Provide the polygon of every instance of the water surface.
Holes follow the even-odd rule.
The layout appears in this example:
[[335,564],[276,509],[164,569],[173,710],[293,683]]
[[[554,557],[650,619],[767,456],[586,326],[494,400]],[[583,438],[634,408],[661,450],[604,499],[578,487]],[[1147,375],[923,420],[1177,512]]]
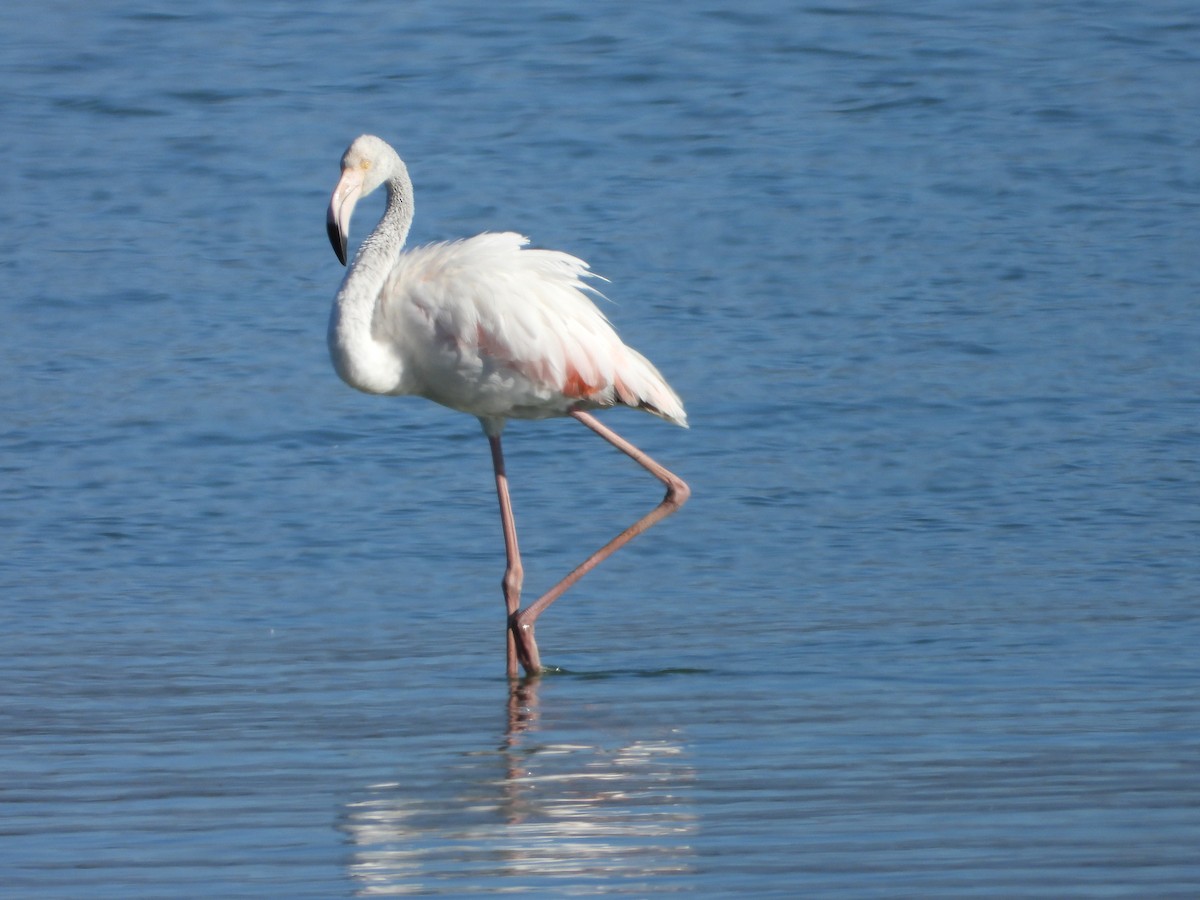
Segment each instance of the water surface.
[[[18,897],[334,897],[385,894],[1190,897],[1200,888],[1200,704],[1197,700],[1199,437],[1197,13],[1188,3],[830,5],[744,4],[362,3],[342,9],[200,0],[185,9],[55,2],[0,11],[3,352],[0,422],[0,893]],[[474,421],[423,402],[358,396],[335,379],[323,343],[328,306],[341,275],[321,221],[344,145],[366,130],[391,140],[408,161],[417,190],[416,242],[506,228],[584,257],[609,280],[607,314],[685,397],[691,431],[618,410],[605,419],[691,482],[687,508],[591,574],[538,624],[544,659],[563,671],[512,694],[503,678],[502,552],[486,444]],[[658,485],[573,422],[513,423],[505,439],[530,593],[536,594],[658,499]],[[363,204],[356,238],[380,205]]]

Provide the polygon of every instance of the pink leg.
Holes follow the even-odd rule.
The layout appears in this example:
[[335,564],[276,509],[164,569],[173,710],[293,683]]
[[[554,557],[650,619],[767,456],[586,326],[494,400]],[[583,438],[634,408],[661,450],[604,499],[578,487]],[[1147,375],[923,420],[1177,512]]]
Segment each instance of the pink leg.
[[[500,436],[489,436],[506,550],[507,564],[502,582],[508,621],[512,621],[518,610],[523,579],[523,567],[521,562],[514,519],[509,494]],[[518,676],[518,653],[513,631],[510,627],[507,631],[507,672],[510,679]]]
[[[636,461],[667,486],[666,494],[658,506],[622,532],[593,554],[530,606],[513,614],[510,605],[510,635],[514,635],[521,664],[530,676],[542,670],[534,636],[534,624],[543,611],[587,573],[635,537],[680,508],[690,496],[690,489],[684,481],[586,412],[574,411],[571,415]],[[502,460],[497,475],[498,486],[502,477]],[[499,442],[496,438],[493,453],[498,453]],[[515,547],[515,530],[511,547]],[[506,490],[501,508],[506,501]],[[513,670],[510,660],[510,675]]]

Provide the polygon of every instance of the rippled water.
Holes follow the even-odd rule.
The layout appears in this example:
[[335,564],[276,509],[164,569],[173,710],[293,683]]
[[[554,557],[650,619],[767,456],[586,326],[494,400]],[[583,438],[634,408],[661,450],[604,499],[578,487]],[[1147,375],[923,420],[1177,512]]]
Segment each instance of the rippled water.
[[[0,387],[0,895],[19,897],[329,897],[391,894],[1192,897],[1200,890],[1200,703],[1198,699],[1200,286],[1199,15],[1190,3],[829,4],[361,3],[341,9],[201,0],[185,8],[51,2],[0,11],[3,377]],[[344,145],[364,130],[388,137],[408,160],[417,190],[416,242],[508,228],[584,257],[610,281],[608,315],[685,396],[693,428],[686,432],[626,411],[605,419],[691,481],[692,503],[588,577],[538,623],[544,659],[562,671],[511,693],[503,678],[502,549],[486,445],[475,422],[423,402],[359,396],[336,381],[325,354],[325,316],[342,272],[324,238],[324,210]],[[513,423],[505,439],[531,595],[657,500],[658,487],[574,422]]]

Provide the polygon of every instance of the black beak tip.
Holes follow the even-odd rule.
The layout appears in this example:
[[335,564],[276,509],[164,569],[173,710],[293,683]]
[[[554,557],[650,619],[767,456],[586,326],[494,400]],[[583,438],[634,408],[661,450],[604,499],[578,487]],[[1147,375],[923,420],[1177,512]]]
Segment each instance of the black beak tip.
[[330,217],[327,221],[327,232],[330,242],[339,261],[343,266],[346,265],[346,242],[334,220]]

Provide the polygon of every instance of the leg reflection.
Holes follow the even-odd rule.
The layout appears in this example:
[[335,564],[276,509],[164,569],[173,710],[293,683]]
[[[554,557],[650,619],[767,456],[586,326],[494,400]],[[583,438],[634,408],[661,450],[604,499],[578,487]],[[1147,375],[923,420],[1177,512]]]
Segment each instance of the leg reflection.
[[539,697],[546,685],[534,679],[512,683],[506,701],[503,737],[479,735],[485,746],[459,750],[402,770],[421,772],[421,778],[372,786],[345,810],[344,829],[354,849],[349,872],[360,896],[421,892],[461,894],[501,890],[538,890],[553,893],[610,879],[622,882],[622,889],[650,895],[686,888],[692,868],[691,840],[698,827],[691,796],[695,774],[682,741],[672,729],[613,705],[566,701],[547,708]]

